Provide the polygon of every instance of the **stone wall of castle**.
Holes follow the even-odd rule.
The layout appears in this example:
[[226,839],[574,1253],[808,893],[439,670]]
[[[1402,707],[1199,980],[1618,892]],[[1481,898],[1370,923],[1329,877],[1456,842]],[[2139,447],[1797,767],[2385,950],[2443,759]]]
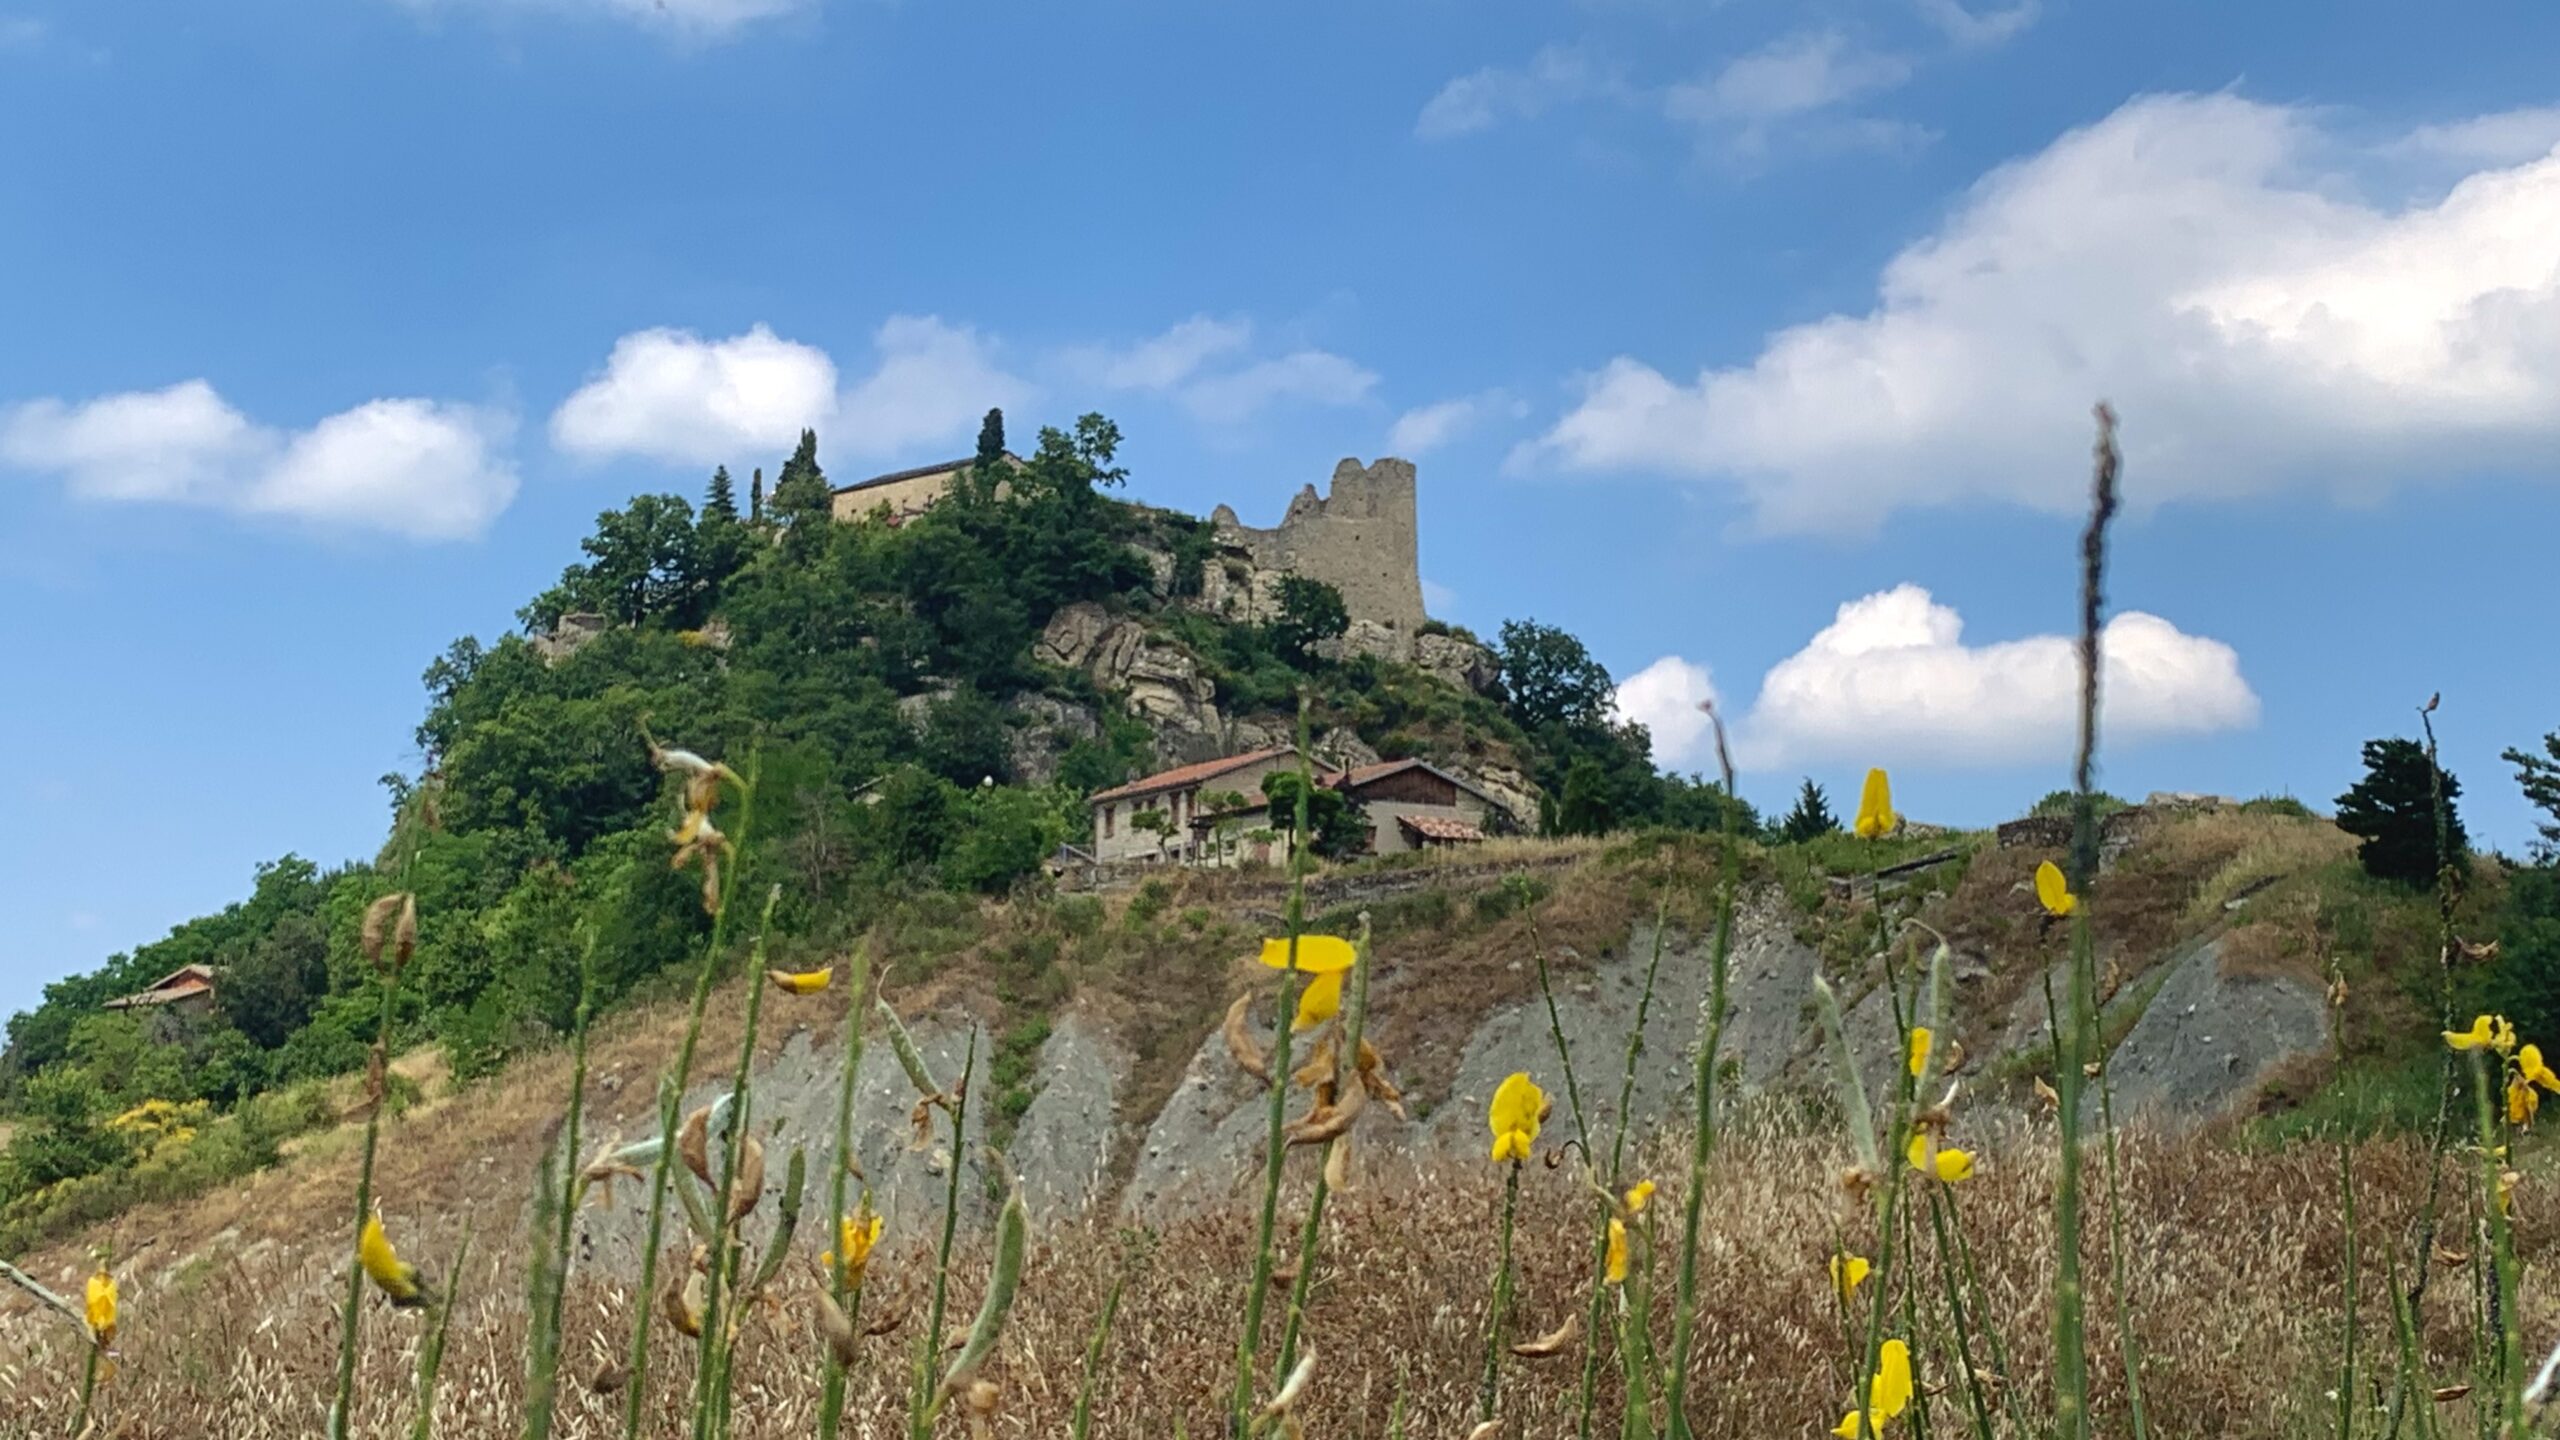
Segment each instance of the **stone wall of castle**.
[[1389,457],[1366,466],[1348,457],[1337,464],[1327,494],[1320,496],[1311,484],[1293,498],[1278,526],[1266,529],[1244,526],[1231,508],[1220,504],[1211,517],[1220,549],[1246,557],[1257,581],[1293,574],[1327,583],[1341,593],[1356,633],[1386,632],[1363,645],[1406,660],[1425,617],[1419,573],[1415,466],[1410,461]]

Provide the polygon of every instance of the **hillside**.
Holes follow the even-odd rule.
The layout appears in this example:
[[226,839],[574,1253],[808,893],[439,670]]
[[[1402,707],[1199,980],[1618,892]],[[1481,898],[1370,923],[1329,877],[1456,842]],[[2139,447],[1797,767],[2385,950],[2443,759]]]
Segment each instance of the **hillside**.
[[[1084,1323],[1112,1247],[1078,1239],[1119,1223],[1151,1226],[1169,1274],[1235,1246],[1233,1196],[1259,1147],[1260,1103],[1216,1032],[1229,996],[1269,987],[1247,955],[1278,920],[1286,885],[1276,874],[1175,872],[1090,895],[914,898],[874,933],[889,995],[939,1074],[956,1075],[974,1032],[988,1140],[1032,1199],[1044,1248],[1025,1336],[1006,1368],[1039,1411],[1038,1348]],[[1374,1109],[1360,1121],[1343,1246],[1425,1295],[1462,1282],[1396,1247],[1396,1195],[1419,1183],[1474,1197],[1486,1092],[1509,1069],[1558,1070],[1535,962],[1546,957],[1594,1125],[1603,1123],[1661,915],[1662,962],[1633,1101],[1640,1126],[1679,1115],[1702,987],[1715,869],[1712,844],[1663,833],[1630,841],[1509,841],[1486,853],[1344,869],[1310,886],[1313,924],[1340,933],[1369,918],[1380,958],[1373,1032],[1406,1095],[1407,1121]],[[2308,1095],[2385,1094],[2353,1122],[2388,1121],[2388,1088],[2339,1083],[2405,1069],[2431,1034],[2420,998],[2432,983],[2433,913],[2425,897],[2363,881],[2340,833],[2318,819],[2218,810],[2137,817],[2091,896],[2111,995],[2118,1107],[2210,1144],[2270,1194],[2316,1199],[2319,1169],[2235,1140],[2274,1132]],[[1888,914],[1937,927],[1954,946],[1968,1141],[1996,1157],[1989,1205],[2030,1225],[2046,1135],[2028,1086],[2041,1067],[2040,977],[2061,953],[2026,884],[2043,851],[1979,834],[1914,841],[1747,845],[1728,1059],[1746,1163],[1715,1251],[1762,1304],[1812,1243],[1780,1176],[1823,1171],[1838,1140],[1803,996],[1816,973],[1841,986],[1870,1076],[1889,1070],[1894,1042],[1876,1032],[1875,905],[1858,877],[1869,867],[1954,852],[1886,891]],[[134,1212],[105,1229],[136,1313],[160,1316],[133,1361],[150,1395],[185,1396],[181,1357],[232,1333],[295,1335],[334,1306],[333,1254],[361,1127],[345,1124],[297,1141],[285,1161],[251,1179]],[[552,1048],[474,1082],[438,1077],[385,1129],[379,1193],[416,1254],[448,1255],[467,1224],[479,1233],[481,1307],[501,1357],[528,1175],[558,1135],[566,1056]],[[919,1268],[941,1204],[943,1153],[908,1142],[909,1090],[876,1031],[857,1091],[859,1161],[903,1273]],[[841,988],[768,1003],[755,1085],[773,1145],[821,1147],[840,1078],[846,1004]],[[646,996],[603,1023],[593,1053],[588,1135],[632,1137],[651,1125],[651,1081],[673,1058],[683,1006]],[[635,1206],[595,1204],[580,1213],[577,1358],[612,1342],[640,1238]],[[2134,1144],[2149,1230],[2201,1255],[2239,1218],[2180,1209],[2175,1150]],[[2239,1380],[2161,1317],[2152,1353],[2177,1358],[2156,1381],[2240,1433],[2265,1433],[2230,1405]],[[311,1391],[290,1346],[254,1339],[234,1359],[258,1385],[178,1403],[238,1406],[257,1393]],[[12,1297],[0,1335],[29,1355],[16,1403],[39,1404],[58,1327]],[[2331,1044],[2320,935],[2352,935],[2345,1073]],[[1112,1413],[1161,1424],[1202,1397],[1134,1375]],[[747,989],[731,980],[711,995],[703,1054],[734,1056]],[[1567,1175],[1531,1187],[1538,1225],[1570,1227]],[[972,1148],[964,1210],[984,1221],[997,1162]],[[2286,1330],[2274,1296],[2248,1321],[2288,1354],[2319,1336]],[[69,1238],[28,1260],[39,1276],[76,1276],[84,1241]],[[1161,1295],[1144,1331],[1185,1326],[1180,1289]],[[1551,1308],[1572,1275],[1548,1262],[1528,1282]],[[729,1083],[713,1058],[686,1103],[706,1103]],[[473,1403],[506,1414],[502,1361]],[[2308,1006],[2309,1028],[2249,1023]],[[2412,1157],[2384,1144],[2369,1163],[2404,1170]],[[1383,1395],[1333,1400],[1374,1420]],[[1365,1303],[1348,1293],[1327,1304],[1336,1325]],[[786,1325],[760,1363],[789,1366]],[[1442,1343],[1414,1330],[1405,1354],[1426,1358]]]
[[[1607,715],[1608,676],[1569,634],[1533,624],[1507,625],[1500,653],[1420,616],[1410,465],[1344,466],[1329,498],[1308,489],[1272,531],[1118,501],[1117,429],[1097,415],[1042,434],[1026,460],[1007,451],[995,415],[978,462],[945,468],[929,504],[914,500],[916,476],[834,488],[808,434],[768,489],[756,471],[743,506],[725,469],[701,503],[648,494],[603,515],[560,581],[524,606],[521,633],[459,640],[426,668],[419,774],[393,777],[392,831],[373,861],[329,868],[290,854],[260,868],[248,899],[49,988],[40,1007],[11,1019],[0,1065],[0,1109],[21,1121],[0,1161],[0,1252],[112,1211],[127,1195],[170,1196],[265,1162],[286,1138],[326,1118],[324,1083],[362,1068],[378,1012],[356,932],[366,905],[392,889],[418,895],[419,947],[392,1000],[398,1047],[431,1045],[465,1082],[554,1042],[579,1012],[581,957],[595,956],[593,1005],[611,1009],[700,951],[709,930],[697,877],[672,872],[655,742],[679,743],[756,773],[757,813],[734,822],[743,895],[777,887],[776,959],[832,957],[865,932],[1046,890],[1049,857],[1090,832],[1083,796],[1158,768],[1295,740],[1300,699],[1321,764],[1420,757],[1479,787],[1511,828],[1588,834],[1643,821],[1710,828],[1722,811],[1716,791],[1652,773],[1645,734]],[[218,980],[212,1004],[105,1008],[188,966]],[[180,1128],[198,1140],[186,1165],[154,1156],[156,1142]]]

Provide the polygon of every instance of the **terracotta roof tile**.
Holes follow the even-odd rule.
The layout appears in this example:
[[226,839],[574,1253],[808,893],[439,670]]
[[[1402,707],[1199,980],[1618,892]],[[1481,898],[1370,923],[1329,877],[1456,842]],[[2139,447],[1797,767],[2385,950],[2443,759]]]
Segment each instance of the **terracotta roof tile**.
[[1087,804],[1107,802],[1191,786],[1251,765],[1291,754],[1289,747],[1272,747],[1265,749],[1169,769],[1090,796]]
[[1400,816],[1400,825],[1422,839],[1446,842],[1482,842],[1486,837],[1476,825],[1462,820],[1432,816]]

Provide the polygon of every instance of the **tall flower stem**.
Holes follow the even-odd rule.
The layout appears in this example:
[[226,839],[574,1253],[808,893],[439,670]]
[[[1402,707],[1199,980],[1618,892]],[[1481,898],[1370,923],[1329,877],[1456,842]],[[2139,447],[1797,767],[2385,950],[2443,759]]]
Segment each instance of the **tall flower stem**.
[[1309,828],[1313,775],[1308,753],[1308,701],[1301,695],[1298,718],[1295,820],[1290,849],[1292,880],[1285,911],[1289,966],[1282,974],[1277,1030],[1267,1098],[1265,1161],[1253,1266],[1244,1304],[1230,1407],[1230,1433],[1245,1436],[1251,1419],[1264,1306],[1272,1269],[1272,1249],[1286,1149],[1284,1132],[1293,1022],[1299,994],[1298,947],[1304,924],[1305,871],[1313,853]]
[[[2053,1308],[2056,1440],[2080,1440],[2088,1431],[2088,1385],[2080,1246],[2081,1213],[2080,1112],[2084,1039],[2093,1025],[2093,999],[2090,985],[2092,938],[2085,906],[2074,908],[2068,1017],[2055,1017],[2060,1140],[2059,1175],[2055,1198],[2057,1261]],[[2086,894],[2098,866],[2094,774],[2101,667],[2100,645],[2107,528],[2117,507],[2118,456],[2113,412],[2101,403],[2095,411],[2098,432],[2094,452],[2091,517],[2083,534],[2079,650],[2081,676],[2071,877],[2073,894]]]
[[965,1165],[966,1122],[975,1079],[978,1029],[970,1026],[961,1079],[951,1105],[952,1143],[946,1174],[945,1212],[938,1245],[935,1274],[908,1423],[912,1440],[928,1440],[936,1412],[935,1370],[945,1322],[952,1254],[958,1218],[961,1175]]
[[737,1227],[757,1197],[734,1194],[745,1147],[751,1142],[754,1057],[764,996],[768,987],[763,978],[772,917],[779,901],[781,886],[770,886],[762,908],[746,978],[745,1018],[732,1089],[724,1155],[712,1213],[716,1236],[706,1280],[702,1333],[699,1338],[694,1427],[695,1440],[713,1440],[726,1430],[729,1364],[735,1349],[737,1322],[723,1317],[723,1304],[735,1275],[741,1242]]
[[[2456,871],[2450,859],[2450,819],[2431,716],[2438,702],[2433,696],[2419,711],[2430,769],[2430,796],[2436,836],[2439,957],[2437,971],[2439,1020],[2444,1031],[2455,1029],[2452,972],[2456,944],[2454,926]],[[2428,1286],[2438,1226],[2445,1162],[2452,1143],[2453,1100],[2457,1086],[2456,1057],[2448,1047],[2440,1057],[2438,1110],[2431,1134],[2429,1182],[2411,1248],[2412,1281],[2406,1291],[2395,1290],[2415,1325]],[[2423,1348],[2413,1343],[2402,1345],[2400,1372],[2395,1379],[2386,1422],[2386,1440],[2396,1440],[2413,1390],[2422,1386]],[[2424,1402],[2417,1405],[2422,1433],[2432,1427],[2432,1413]]]
[[[1329,1189],[1326,1167],[1319,1167],[1301,1233],[1296,1269],[1274,1372],[1284,1378],[1295,1363],[1299,1336],[1317,1268],[1317,1250]],[[1343,1084],[1361,1085],[1358,1059],[1362,1042],[1371,962],[1371,932],[1364,916],[1354,947],[1355,958],[1337,1039],[1337,1090]],[[1347,1144],[1350,1137],[1347,1133],[1327,1144]]]
[[470,1249],[471,1236],[467,1223],[448,1273],[450,1278],[435,1306],[432,1320],[421,1348],[417,1364],[417,1411],[411,1433],[411,1440],[432,1440],[436,1409],[435,1400],[452,1312],[458,1302],[461,1279]]
[[[1638,1064],[1665,945],[1669,890],[1667,870],[1663,890],[1658,896],[1651,953],[1628,1041],[1612,1126],[1613,1134],[1604,1182],[1611,1194],[1618,1193],[1624,1182],[1624,1154]],[[1590,1440],[1600,1354],[1598,1343],[1609,1299],[1605,1276],[1607,1264],[1607,1224],[1613,1209],[1604,1197],[1597,1200],[1586,1333],[1591,1337],[1585,1348],[1576,1406],[1576,1440]],[[1533,949],[1537,952],[1542,990],[1547,990],[1550,1019],[1571,1098],[1575,1092],[1574,1072],[1547,976],[1543,948],[1533,924]],[[1583,1130],[1579,1101],[1575,1102],[1577,1131]],[[1591,1154],[1588,1134],[1581,1135],[1585,1155]]]
[[1507,1171],[1503,1206],[1498,1233],[1498,1254],[1486,1324],[1484,1359],[1479,1388],[1478,1422],[1493,1422],[1497,1412],[1500,1353],[1513,1286],[1512,1241],[1521,1170],[1524,1162],[1514,1158]]
[[1708,1162],[1717,1137],[1715,1087],[1717,1063],[1726,1019],[1730,950],[1739,869],[1734,774],[1720,717],[1710,708],[1707,712],[1712,725],[1726,801],[1722,816],[1717,903],[1709,993],[1694,1070],[1692,1092],[1694,1110],[1668,1383],[1665,1404],[1672,1440],[1688,1440],[1692,1433],[1686,1414],[1686,1388],[1697,1307],[1697,1262]]
[[[361,1149],[354,1212],[355,1235],[360,1236],[373,1205],[373,1188],[382,1113],[386,1102],[389,1050],[394,1021],[398,965],[384,966],[377,957],[374,964],[379,995],[376,1035],[369,1053],[367,1088],[367,1117]],[[349,1432],[364,1276],[362,1266],[351,1245],[342,1308],[335,1397],[328,1416],[328,1440],[345,1440]],[[415,840],[402,872],[402,892],[415,868]]]
[[2493,1361],[2497,1387],[2491,1433],[2502,1437],[2522,1433],[2513,1428],[2522,1424],[2524,1375],[2520,1339],[2518,1266],[2505,1193],[2506,1145],[2495,1110],[2498,1090],[2487,1050],[2471,1051],[2478,1144],[2483,1175],[2483,1199],[2494,1272],[2495,1324],[2490,1338],[2495,1347]]
[[[864,1047],[864,1027],[872,975],[871,951],[867,940],[857,946],[853,957],[846,1015],[846,1051],[838,1105],[827,1224],[838,1262],[826,1280],[851,1323],[858,1324],[859,1287],[852,1283],[853,1261],[843,1235],[847,1181],[854,1160],[853,1125],[858,1078]],[[819,1416],[820,1440],[835,1440],[840,1433],[847,1378],[843,1363],[830,1348],[825,1348]]]
[[579,998],[573,1024],[571,1081],[561,1147],[562,1169],[556,1176],[546,1173],[547,1204],[556,1207],[537,1262],[523,1440],[547,1440],[555,1421],[558,1368],[570,1246],[581,1189],[579,1158],[584,1094],[588,1072],[588,1038],[594,1003],[596,936],[589,929],[582,945]]
[[688,1084],[710,993],[726,946],[728,920],[740,872],[744,867],[754,813],[759,766],[752,758],[740,790],[735,852],[720,889],[711,931],[694,989],[687,1024],[673,1070],[664,1077],[660,1090],[660,1127],[650,1185],[650,1199],[641,1272],[635,1295],[633,1330],[627,1354],[623,1440],[637,1440],[647,1391],[649,1331],[654,1312],[655,1279],[663,1233],[671,1166],[678,1163],[675,1142],[684,1090]]

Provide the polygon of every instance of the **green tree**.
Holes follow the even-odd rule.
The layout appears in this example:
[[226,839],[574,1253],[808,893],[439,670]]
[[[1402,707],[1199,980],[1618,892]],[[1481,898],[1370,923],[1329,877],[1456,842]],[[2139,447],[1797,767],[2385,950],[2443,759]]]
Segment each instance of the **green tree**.
[[560,583],[518,612],[528,634],[549,632],[564,613],[581,611],[599,614],[615,624],[636,626],[654,619],[681,626],[698,623],[710,584],[690,504],[677,495],[635,496],[625,509],[600,513],[594,532],[580,543],[589,559],[565,568]]
[[317,1002],[326,994],[329,978],[327,933],[319,919],[309,914],[288,915],[223,970],[216,991],[217,1007],[227,1022],[262,1049],[278,1049],[306,1022]]
[[1517,723],[1530,730],[1552,724],[1586,727],[1604,724],[1610,711],[1614,685],[1606,668],[1593,658],[1580,640],[1564,630],[1529,620],[1504,621],[1496,650],[1502,692]]
[[991,472],[1002,466],[1006,453],[1004,418],[1001,408],[990,408],[983,419],[977,442],[974,465],[980,471]]
[[1339,637],[1347,631],[1349,617],[1345,601],[1336,586],[1290,573],[1281,577],[1278,589],[1279,613],[1269,626],[1276,649],[1296,663],[1304,666],[1318,642]]
[[[2038,800],[2028,813],[2032,816],[2068,816],[2076,814],[2077,792],[2069,789],[2058,789],[2049,792]],[[2093,792],[2092,800],[2095,813],[2101,816],[2128,808],[2128,801],[2102,790]]]
[[760,524],[765,519],[766,501],[766,489],[760,466],[752,472],[748,518],[752,522]]
[[99,1092],[91,1077],[73,1067],[46,1070],[32,1078],[27,1086],[24,1121],[11,1138],[5,1156],[5,1175],[0,1177],[0,1188],[20,1194],[115,1167],[131,1158],[131,1148],[124,1138],[105,1127],[97,1104]]
[[1549,828],[1558,835],[1599,835],[1617,828],[1620,819],[1606,772],[1596,759],[1587,756],[1574,760],[1567,769],[1560,797],[1555,798]]
[[1159,856],[1169,855],[1178,827],[1167,810],[1160,808],[1152,808],[1132,813],[1129,822],[1130,828],[1134,831],[1155,835]]
[[2534,853],[2544,864],[2560,864],[2560,730],[2543,737],[2543,756],[2513,747],[2502,752],[2502,758],[2516,767],[2518,781],[2528,802],[2547,817],[2538,823]]
[[1778,826],[1778,837],[1786,843],[1799,843],[1832,833],[1840,828],[1836,817],[1829,805],[1824,789],[1807,776],[1803,781],[1794,805]]
[[733,484],[724,466],[718,466],[710,480],[702,513],[705,518],[716,516],[733,522],[740,518],[735,501]]
[[1341,792],[1318,783],[1311,791],[1297,771],[1280,771],[1265,775],[1260,788],[1269,807],[1271,827],[1280,834],[1295,836],[1298,796],[1306,789],[1311,850],[1326,859],[1346,859],[1366,852],[1371,840],[1371,829],[1362,807]]
[[[2362,748],[2366,776],[2337,800],[2338,828],[2363,839],[2357,854],[2364,869],[2373,876],[2418,885],[2433,885],[2441,868],[2459,863],[2468,852],[2468,841],[2454,804],[2461,788],[2454,776],[2431,765],[2424,749],[2412,739],[2394,738],[2369,741]],[[2440,855],[2434,779],[2441,777],[2446,847]]]
[[954,888],[999,895],[1038,873],[1043,863],[1065,838],[1068,830],[1058,808],[1036,792],[1014,787],[995,787],[980,792],[967,804],[965,822],[942,864],[943,879]]
[[1723,831],[1729,810],[1736,834],[1747,837],[1759,835],[1762,827],[1757,810],[1744,798],[1727,794],[1721,783],[1695,775],[1683,777],[1675,774],[1662,777],[1659,823],[1675,829],[1711,834]]
[[766,508],[770,517],[784,528],[792,554],[804,556],[815,553],[818,541],[832,516],[832,491],[817,458],[817,438],[814,430],[804,429],[794,452],[779,471]]

